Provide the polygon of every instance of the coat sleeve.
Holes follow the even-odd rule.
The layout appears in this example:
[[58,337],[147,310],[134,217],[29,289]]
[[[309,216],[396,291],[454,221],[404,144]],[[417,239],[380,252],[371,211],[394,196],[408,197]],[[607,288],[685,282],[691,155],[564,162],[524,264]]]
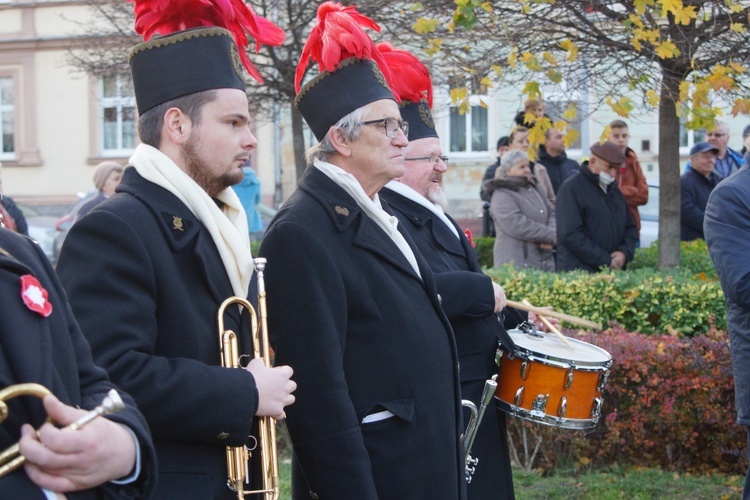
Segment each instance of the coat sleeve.
[[611,254],[593,241],[588,235],[585,229],[582,213],[583,209],[577,196],[570,188],[570,184],[564,184],[559,191],[556,206],[556,213],[558,244],[563,244],[582,262],[595,269],[604,266],[609,266],[611,262]]
[[554,240],[555,228],[530,219],[524,214],[512,195],[510,195],[506,189],[496,189],[492,195],[491,208],[491,212],[494,222],[507,234],[512,237],[520,240],[538,243],[552,243]]
[[271,256],[265,272],[267,288],[274,293],[269,296],[269,329],[277,363],[291,365],[295,371],[294,377],[298,384],[294,404],[286,408],[287,424],[297,458],[310,488],[321,498],[337,498],[345,491],[347,498],[378,499],[370,460],[354,405],[348,393],[344,363],[346,343],[348,297],[342,278],[327,245],[311,231],[294,222],[277,222],[265,236],[259,252],[261,256]]
[[691,182],[683,178],[681,184],[681,223],[699,233],[703,231],[704,212],[700,207],[695,197],[695,193]]
[[434,274],[437,290],[442,299],[441,305],[446,315],[450,321],[477,319],[488,316],[494,312],[495,301],[492,280],[487,274],[470,271],[448,271]]
[[629,210],[626,207],[625,213],[626,219],[624,236],[622,244],[619,246],[618,250],[622,251],[626,256],[626,262],[631,262],[635,256],[635,247],[638,237],[638,233],[637,228]]
[[[58,266],[58,273],[70,297],[72,307],[99,365],[107,369],[112,379],[133,395],[147,419],[155,438],[231,446],[242,445],[250,434],[258,397],[253,377],[247,370],[222,368],[217,354],[216,366],[188,357],[166,357],[159,354],[160,329],[165,328],[164,319],[157,313],[158,297],[173,292],[157,285],[156,277],[158,264],[147,250],[140,235],[122,217],[107,211],[93,211],[75,224],[66,240]],[[215,331],[185,332],[185,339],[206,335],[216,335]],[[224,440],[218,437],[222,433],[230,435]]]
[[750,309],[750,261],[747,257],[750,253],[750,200],[747,190],[738,189],[737,184],[724,184],[717,186],[711,194],[706,209],[706,215],[704,223],[706,240],[712,260],[719,276],[723,290],[728,300],[745,309]]
[[622,192],[625,197],[627,204],[631,206],[638,206],[645,205],[648,201],[648,185],[644,174],[641,167],[640,162],[636,160],[632,167],[634,178],[634,184],[630,185],[620,186]]

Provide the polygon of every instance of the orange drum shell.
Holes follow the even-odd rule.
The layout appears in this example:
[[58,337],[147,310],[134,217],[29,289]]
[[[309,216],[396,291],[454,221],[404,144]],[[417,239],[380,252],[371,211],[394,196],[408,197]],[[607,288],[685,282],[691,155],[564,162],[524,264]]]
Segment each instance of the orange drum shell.
[[[566,398],[567,409],[564,418],[587,420],[593,419],[592,412],[595,398],[601,398],[601,393],[598,389],[601,371],[583,371],[572,368],[573,374],[573,380],[568,389],[564,388],[568,370],[560,367],[547,365],[535,360],[529,361],[525,380],[521,379],[522,364],[525,360],[518,357],[510,358],[504,350],[498,373],[498,386],[496,392],[496,397],[511,406],[528,410],[532,410],[532,403],[539,394],[549,395],[545,410],[545,414],[556,417],[560,416],[560,405],[562,397]],[[524,396],[517,406],[515,403],[516,393],[520,387],[524,387]]]

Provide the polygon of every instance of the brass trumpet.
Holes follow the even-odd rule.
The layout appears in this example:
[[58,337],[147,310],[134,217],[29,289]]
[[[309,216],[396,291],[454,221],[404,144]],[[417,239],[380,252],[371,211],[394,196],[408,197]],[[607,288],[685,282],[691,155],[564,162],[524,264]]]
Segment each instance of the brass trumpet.
[[[246,446],[226,447],[226,454],[228,474],[227,486],[236,493],[238,499],[244,499],[245,495],[262,494],[265,500],[276,500],[279,496],[279,472],[275,420],[270,417],[258,417],[262,486],[259,490],[245,490],[245,485],[248,481],[250,452]],[[270,366],[270,348],[268,340],[266,294],[263,274],[266,263],[265,258],[255,258],[254,263],[257,274],[259,315],[250,302],[243,298],[235,296],[227,298],[219,307],[217,317],[222,366],[230,368],[240,368],[240,359],[237,335],[234,331],[224,329],[224,315],[226,308],[232,304],[239,304],[247,310],[250,317],[251,335],[253,344],[254,358],[262,358],[266,366]]]
[[[46,387],[35,383],[25,383],[9,386],[0,391],[0,423],[8,417],[9,411],[6,401],[19,396],[33,396],[43,399],[46,395],[53,395]],[[79,429],[98,416],[123,410],[125,406],[116,389],[111,389],[100,405],[64,428],[75,430]],[[0,453],[0,478],[20,467],[25,461],[25,457],[20,455],[18,442]]]
[[471,416],[465,432],[460,437],[460,442],[464,446],[465,452],[464,458],[465,462],[465,478],[467,483],[472,482],[472,477],[479,463],[479,459],[472,457],[470,453],[479,427],[483,419],[486,408],[491,402],[497,388],[497,375],[493,375],[491,379],[486,380],[480,402],[479,410],[471,400],[462,400],[462,406],[466,407],[471,411]]

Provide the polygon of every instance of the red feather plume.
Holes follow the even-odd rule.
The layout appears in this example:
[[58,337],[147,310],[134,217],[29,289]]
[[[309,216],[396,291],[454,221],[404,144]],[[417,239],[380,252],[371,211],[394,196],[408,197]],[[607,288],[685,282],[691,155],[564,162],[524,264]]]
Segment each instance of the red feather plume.
[[385,42],[376,45],[390,69],[391,77],[389,84],[394,93],[402,100],[418,102],[423,98],[427,100],[428,106],[432,108],[433,98],[433,88],[431,78],[427,67],[415,56],[411,52],[393,47],[390,43]]
[[303,48],[297,67],[295,75],[295,91],[299,92],[301,85],[301,81],[310,61],[318,64],[319,72],[332,71],[344,60],[351,57],[368,60],[374,60],[389,81],[388,69],[384,60],[365,30],[369,28],[379,33],[381,27],[370,18],[358,12],[355,7],[346,7],[336,2],[328,1],[319,6],[317,13],[317,22]]
[[249,59],[246,50],[249,44],[247,34],[256,40],[255,50],[257,54],[261,45],[277,46],[284,42],[285,33],[281,28],[266,18],[255,14],[251,8],[241,0],[127,0],[134,3],[135,19],[135,31],[147,41],[157,34],[163,36],[186,29],[201,27],[222,27],[231,32],[238,48],[240,57],[249,74],[260,83],[264,83],[262,76]]

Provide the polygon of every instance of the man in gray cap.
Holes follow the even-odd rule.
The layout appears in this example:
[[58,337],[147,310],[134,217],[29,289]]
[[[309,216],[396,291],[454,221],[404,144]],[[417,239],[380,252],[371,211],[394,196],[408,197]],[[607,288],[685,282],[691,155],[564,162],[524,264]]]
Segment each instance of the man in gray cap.
[[591,156],[589,161],[582,164],[579,170],[580,175],[569,177],[562,185],[558,193],[556,206],[558,243],[557,269],[563,271],[579,269],[595,272],[601,268],[624,269],[627,263],[633,259],[637,235],[636,226],[628,211],[626,201],[615,181],[616,170],[625,160],[624,153],[612,142],[595,143],[590,149]]
[[680,241],[689,241],[697,239],[704,239],[704,230],[703,225],[706,206],[711,192],[714,188],[723,178],[715,170],[719,149],[707,142],[700,142],[691,147],[689,167],[687,171],[683,173],[680,180],[681,196],[680,231]]

